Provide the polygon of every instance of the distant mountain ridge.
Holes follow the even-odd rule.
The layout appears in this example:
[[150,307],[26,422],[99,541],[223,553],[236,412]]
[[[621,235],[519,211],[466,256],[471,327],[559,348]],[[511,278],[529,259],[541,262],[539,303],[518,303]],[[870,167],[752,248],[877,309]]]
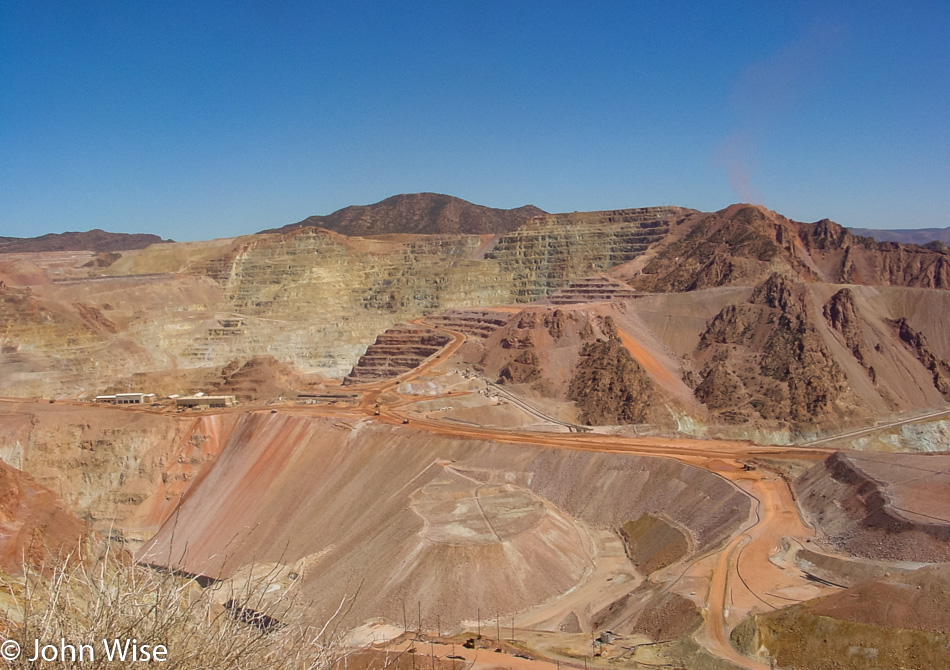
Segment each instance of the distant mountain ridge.
[[882,242],[894,242],[908,244],[924,245],[931,242],[938,241],[950,245],[950,227],[943,228],[895,229],[880,229],[852,228],[848,229],[855,235],[869,237]]
[[275,229],[266,230],[261,233],[286,232],[305,227],[319,227],[350,236],[360,236],[401,233],[420,234],[493,234],[509,232],[517,228],[529,219],[547,213],[539,208],[529,205],[513,209],[500,209],[477,205],[453,196],[433,193],[417,193],[396,195],[374,204],[349,206],[324,216],[312,216],[302,221]]
[[82,251],[109,252],[141,249],[156,243],[167,243],[174,242],[152,234],[109,233],[98,228],[85,232],[52,233],[32,238],[0,237],[0,253],[19,253],[65,251]]

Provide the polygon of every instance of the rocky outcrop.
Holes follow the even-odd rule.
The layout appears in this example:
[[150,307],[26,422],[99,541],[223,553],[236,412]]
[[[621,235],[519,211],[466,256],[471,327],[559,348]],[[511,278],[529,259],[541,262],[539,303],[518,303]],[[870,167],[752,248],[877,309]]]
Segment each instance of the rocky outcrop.
[[635,288],[650,291],[688,291],[732,284],[754,284],[766,278],[769,274],[778,270],[813,279],[816,275],[794,252],[795,237],[793,225],[786,219],[759,207],[736,205],[716,213],[692,215],[687,222],[688,232],[658,251],[656,255],[630,283]]
[[569,388],[570,398],[575,401],[580,411],[580,420],[587,425],[604,425],[647,423],[656,400],[654,383],[621,342],[614,329],[609,333],[611,323],[608,327],[608,339],[588,343],[584,347]]
[[884,243],[853,235],[848,229],[826,219],[813,223],[795,222],[765,208],[751,205],[734,205],[718,212],[695,214],[684,219],[685,231],[660,249],[644,268],[629,279],[634,288],[651,291],[687,291],[734,284],[755,284],[774,272],[781,272],[805,281],[920,287],[950,289],[950,254],[944,248]]
[[925,368],[932,373],[934,386],[950,401],[950,364],[936,356],[928,345],[926,338],[919,332],[913,329],[909,324],[906,319],[902,317],[895,322],[900,340],[906,344]]
[[[834,294],[824,306],[823,315],[830,326],[840,334],[851,352],[858,361],[865,365],[869,355],[869,347],[861,331],[860,318],[856,310],[854,295],[852,289],[844,288]],[[873,367],[869,371],[873,376]]]
[[844,418],[859,406],[848,389],[844,372],[834,359],[815,327],[806,292],[787,277],[773,275],[756,287],[746,304],[726,306],[710,323],[700,339],[698,359],[704,363],[695,396],[724,420],[732,422],[751,421],[758,419],[786,422],[801,426]]
[[502,383],[523,384],[533,382],[541,379],[540,360],[535,352],[531,349],[525,349],[515,358],[504,366],[499,373],[499,381]]

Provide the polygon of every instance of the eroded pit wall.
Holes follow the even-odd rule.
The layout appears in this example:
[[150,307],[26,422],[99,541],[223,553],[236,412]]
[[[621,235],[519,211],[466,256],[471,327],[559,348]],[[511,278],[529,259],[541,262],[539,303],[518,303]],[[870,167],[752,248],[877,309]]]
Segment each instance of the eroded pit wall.
[[179,509],[139,555],[140,560],[225,579],[248,564],[283,564],[299,575],[293,586],[299,599],[313,603],[310,615],[316,622],[330,615],[343,596],[359,592],[347,625],[379,616],[401,626],[404,606],[422,613],[423,625],[434,626],[438,615],[444,630],[481,612],[513,613],[555,597],[579,583],[597,559],[589,528],[602,527],[617,531],[622,524],[645,513],[662,514],[693,533],[699,551],[721,541],[749,518],[749,499],[718,476],[668,459],[571,451],[440,436],[408,427],[267,412],[243,415],[223,451],[204,479],[188,493]]
[[197,417],[183,417],[104,406],[25,402],[0,402],[0,460],[32,475],[37,482],[57,494],[77,516],[99,533],[136,550],[144,540],[152,537],[188,489],[200,477],[204,467],[215,459],[237,415],[212,415]]

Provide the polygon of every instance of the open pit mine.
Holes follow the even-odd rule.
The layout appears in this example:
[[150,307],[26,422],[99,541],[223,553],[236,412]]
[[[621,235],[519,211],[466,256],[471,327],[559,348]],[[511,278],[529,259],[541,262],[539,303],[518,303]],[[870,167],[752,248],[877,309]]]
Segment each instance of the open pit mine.
[[359,667],[503,668],[882,669],[947,667],[950,658],[950,251],[941,241],[919,246],[860,237],[829,220],[799,223],[759,206],[735,205],[711,214],[672,206],[549,215],[533,207],[499,211],[432,193],[397,197],[249,236],[188,243],[97,235],[0,247],[0,554],[6,632],[17,629],[17,581],[95,538],[132,563],[229,596],[219,607],[253,626],[319,626],[328,620]]

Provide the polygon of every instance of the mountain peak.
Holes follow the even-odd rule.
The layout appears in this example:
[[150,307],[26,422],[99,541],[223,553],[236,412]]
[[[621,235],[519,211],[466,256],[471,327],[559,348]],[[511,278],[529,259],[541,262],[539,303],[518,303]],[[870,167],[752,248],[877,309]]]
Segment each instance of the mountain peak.
[[318,227],[352,236],[360,236],[399,233],[426,234],[492,234],[508,232],[515,229],[534,216],[545,214],[542,209],[529,205],[513,209],[498,209],[475,204],[453,196],[429,192],[410,194],[399,194],[370,205],[353,205],[323,216],[312,216],[297,223],[263,232],[284,232],[303,227]]

